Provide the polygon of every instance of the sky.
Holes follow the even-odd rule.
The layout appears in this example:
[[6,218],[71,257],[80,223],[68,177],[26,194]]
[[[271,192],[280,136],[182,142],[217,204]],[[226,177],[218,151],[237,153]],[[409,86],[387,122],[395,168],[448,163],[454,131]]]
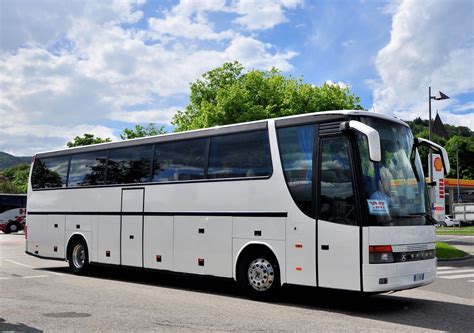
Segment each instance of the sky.
[[419,117],[428,119],[428,86],[432,87],[432,96],[441,90],[451,99],[431,102],[433,113],[438,112],[445,123],[466,126],[474,129],[474,0],[377,1],[373,0],[197,0],[193,1],[123,0],[0,0],[0,150],[19,156],[63,148],[66,142],[78,135],[89,133],[118,140],[123,129],[138,124],[158,123],[172,130],[170,123],[174,113],[185,108],[189,100],[189,85],[204,73],[225,63],[237,60],[248,69],[267,70],[274,67],[293,77],[303,76],[305,82],[317,85],[325,83],[348,86],[351,92],[360,97],[364,109],[409,120]]

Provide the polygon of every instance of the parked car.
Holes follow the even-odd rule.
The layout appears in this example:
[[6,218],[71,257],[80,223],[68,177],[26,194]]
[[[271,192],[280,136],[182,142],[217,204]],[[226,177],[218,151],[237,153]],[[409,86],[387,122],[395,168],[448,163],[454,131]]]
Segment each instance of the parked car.
[[458,220],[453,218],[452,215],[445,215],[445,218],[444,223],[441,224],[444,226],[449,226],[447,227],[456,226],[460,226],[461,224],[462,223]]

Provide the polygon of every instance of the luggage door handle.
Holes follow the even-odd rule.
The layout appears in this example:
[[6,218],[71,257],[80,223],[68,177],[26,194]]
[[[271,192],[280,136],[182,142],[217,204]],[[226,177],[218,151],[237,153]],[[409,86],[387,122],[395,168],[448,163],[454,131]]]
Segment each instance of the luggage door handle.
[[329,245],[321,245],[321,250],[329,250]]

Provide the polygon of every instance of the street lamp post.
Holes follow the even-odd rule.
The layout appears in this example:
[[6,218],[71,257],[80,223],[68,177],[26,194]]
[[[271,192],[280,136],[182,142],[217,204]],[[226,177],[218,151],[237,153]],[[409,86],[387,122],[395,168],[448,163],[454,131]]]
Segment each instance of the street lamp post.
[[[440,100],[449,99],[449,96],[448,96],[440,91],[438,95],[434,96],[431,95],[431,86],[429,86],[429,139],[431,142],[432,138],[432,133],[431,135],[432,127],[431,104],[432,99],[436,100]],[[429,166],[430,180],[430,185],[432,186],[433,181],[433,177],[432,172],[433,174],[432,165],[432,153],[430,152]]]
[[459,177],[459,146],[456,147],[457,167],[457,203],[461,202],[460,201],[460,194]]

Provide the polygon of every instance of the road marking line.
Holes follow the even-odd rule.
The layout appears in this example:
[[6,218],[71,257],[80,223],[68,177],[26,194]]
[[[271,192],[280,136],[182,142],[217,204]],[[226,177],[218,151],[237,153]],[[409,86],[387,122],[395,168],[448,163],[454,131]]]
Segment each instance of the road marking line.
[[[6,259],[4,260],[21,266],[27,267],[33,269],[37,269],[37,268],[32,266],[20,263],[12,260]],[[64,276],[64,274],[60,273],[52,272],[48,272],[51,274],[53,274],[59,276]]]
[[8,262],[16,264],[22,266],[34,269],[37,268],[26,264],[24,264],[11,260],[7,259],[4,261],[8,261]]
[[11,278],[8,277],[0,277],[0,280],[7,280]]
[[0,257],[0,260],[13,259],[23,259],[26,257],[22,256],[10,256],[8,257]]
[[469,273],[474,272],[474,269],[469,269],[465,270],[461,270],[445,271],[439,272],[436,274],[440,275],[445,274],[450,274],[465,273]]
[[474,280],[469,280],[466,282],[472,282],[470,283],[474,282]]
[[472,274],[467,274],[457,275],[443,276],[439,276],[439,278],[448,279],[452,279],[469,278],[474,277],[474,273]]
[[48,277],[48,275],[38,275],[36,276],[22,276],[22,278],[26,279],[39,278]]
[[440,270],[457,269],[456,268],[456,267],[441,266],[443,267],[438,266],[437,269]]

